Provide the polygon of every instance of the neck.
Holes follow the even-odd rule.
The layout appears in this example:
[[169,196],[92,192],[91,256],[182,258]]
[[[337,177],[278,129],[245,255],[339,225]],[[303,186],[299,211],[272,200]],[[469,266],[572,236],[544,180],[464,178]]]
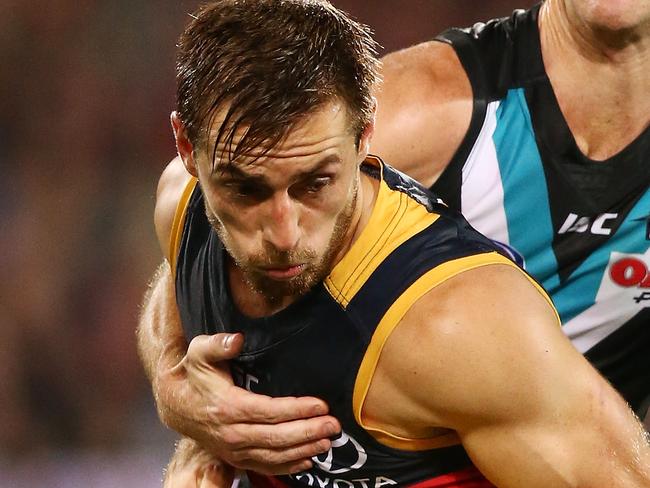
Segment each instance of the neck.
[[581,151],[593,159],[607,159],[632,142],[650,123],[650,103],[650,25],[647,21],[633,27],[626,26],[616,29],[593,25],[570,10],[565,0],[546,0],[541,9],[539,21],[541,46],[545,67],[564,116]]
[[358,190],[355,206],[349,226],[340,248],[336,254],[333,262],[332,267],[339,263],[346,254],[357,239],[365,227],[373,210],[379,186],[377,181],[365,175],[360,171],[359,179]]
[[639,64],[647,65],[650,60],[650,19],[639,20],[637,24],[631,25],[622,23],[609,25],[605,25],[604,21],[600,24],[595,24],[583,18],[569,6],[565,0],[548,0],[541,6],[540,21],[540,30],[549,43],[548,48],[561,48],[563,53],[571,52],[578,58],[598,64],[604,63],[613,64],[618,67],[629,67],[636,70],[641,71]]

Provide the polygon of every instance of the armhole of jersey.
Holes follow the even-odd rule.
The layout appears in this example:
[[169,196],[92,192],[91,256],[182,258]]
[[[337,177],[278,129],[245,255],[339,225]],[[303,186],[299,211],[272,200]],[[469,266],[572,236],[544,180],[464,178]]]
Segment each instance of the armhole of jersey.
[[454,432],[431,438],[406,438],[381,429],[368,426],[364,424],[362,412],[366,397],[383,348],[388,338],[406,313],[416,301],[429,291],[447,280],[463,272],[483,266],[499,264],[510,266],[524,274],[551,306],[555,312],[556,319],[559,327],[561,326],[560,319],[549,297],[539,284],[513,262],[496,252],[490,252],[460,258],[443,263],[426,273],[406,289],[386,312],[377,326],[361,363],[355,380],[353,396],[353,411],[356,422],[381,444],[398,449],[410,451],[418,451],[446,447],[459,444],[460,440]]
[[462,169],[471,152],[483,126],[488,103],[485,75],[481,67],[479,54],[469,39],[469,34],[459,29],[449,29],[434,39],[450,45],[455,51],[470,82],[473,100],[472,113],[468,129],[459,147],[450,162],[430,189],[440,195],[451,208],[461,211],[461,197]]
[[196,186],[197,180],[194,176],[188,180],[177,205],[174,216],[169,241],[169,260],[173,275],[176,276],[176,270],[177,260],[187,212],[187,207],[191,196]]

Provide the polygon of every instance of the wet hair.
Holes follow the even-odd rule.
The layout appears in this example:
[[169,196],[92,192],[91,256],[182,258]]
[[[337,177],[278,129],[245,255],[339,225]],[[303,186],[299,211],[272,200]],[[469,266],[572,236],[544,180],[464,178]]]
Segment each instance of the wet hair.
[[[212,146],[212,161],[214,167],[219,144],[222,148],[221,158],[228,151],[230,162],[264,143],[265,152],[276,146],[301,119],[331,101],[341,101],[346,108],[351,128],[358,144],[362,131],[373,117],[374,101],[371,91],[378,78],[377,46],[368,27],[356,22],[326,1],[318,0],[217,0],[205,4],[193,15],[191,21],[179,39],[177,63],[177,112],[193,145],[206,144],[206,151]],[[208,137],[217,116],[222,119],[213,141]],[[235,134],[242,136],[234,146]]]

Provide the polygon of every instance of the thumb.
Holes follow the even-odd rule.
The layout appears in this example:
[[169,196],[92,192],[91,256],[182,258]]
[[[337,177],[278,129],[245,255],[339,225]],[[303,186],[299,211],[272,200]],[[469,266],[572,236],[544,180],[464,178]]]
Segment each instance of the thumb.
[[208,363],[216,363],[234,358],[240,353],[243,346],[244,340],[242,333],[233,334],[220,333],[213,335],[203,335],[195,337],[190,343],[188,347],[187,355],[196,361]]

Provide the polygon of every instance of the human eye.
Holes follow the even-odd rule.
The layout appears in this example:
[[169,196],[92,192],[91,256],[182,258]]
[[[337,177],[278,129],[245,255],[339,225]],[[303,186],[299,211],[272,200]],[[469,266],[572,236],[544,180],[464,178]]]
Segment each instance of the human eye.
[[303,193],[314,195],[318,193],[322,190],[329,185],[332,180],[332,176],[316,176],[305,181],[302,186]]
[[229,182],[224,185],[231,196],[236,200],[245,203],[255,203],[264,200],[268,192],[262,187],[256,184],[245,182],[234,182]]

